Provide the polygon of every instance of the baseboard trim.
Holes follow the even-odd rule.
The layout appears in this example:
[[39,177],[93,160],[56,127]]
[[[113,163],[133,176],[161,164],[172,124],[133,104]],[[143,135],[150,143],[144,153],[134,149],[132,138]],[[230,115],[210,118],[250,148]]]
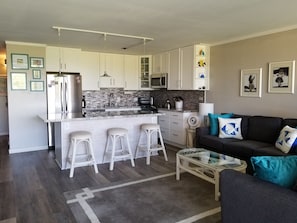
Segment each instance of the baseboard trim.
[[5,136],[10,134],[7,132],[0,132],[0,136]]
[[18,148],[10,148],[9,150],[9,154],[19,153],[30,152],[38,151],[43,150],[47,150],[48,148],[48,146],[40,146],[38,147],[34,147]]

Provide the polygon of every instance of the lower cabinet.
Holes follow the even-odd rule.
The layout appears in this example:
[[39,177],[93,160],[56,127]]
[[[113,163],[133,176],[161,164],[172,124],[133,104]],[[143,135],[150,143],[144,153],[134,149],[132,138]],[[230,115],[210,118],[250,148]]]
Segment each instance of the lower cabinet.
[[158,121],[161,130],[162,136],[165,142],[181,148],[185,148],[186,146],[187,131],[186,131],[189,126],[187,121],[190,115],[196,115],[199,113],[195,112],[187,111],[181,112],[173,110],[160,110],[159,112],[165,114],[163,115],[158,117]]

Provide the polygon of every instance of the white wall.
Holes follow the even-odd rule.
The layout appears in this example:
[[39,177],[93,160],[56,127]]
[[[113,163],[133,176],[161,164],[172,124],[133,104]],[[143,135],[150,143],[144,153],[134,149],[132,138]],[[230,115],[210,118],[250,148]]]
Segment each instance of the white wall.
[[[24,45],[11,43],[7,43],[6,47],[7,51],[8,91],[9,138],[9,152],[14,153],[38,150],[47,149],[47,129],[46,125],[38,116],[38,114],[46,114],[46,90],[39,92],[32,92],[30,89],[30,83],[33,79],[32,74],[32,68],[25,70],[11,70],[11,53],[27,54],[31,57],[40,57],[45,58],[45,46],[35,45]],[[11,85],[10,72],[25,72],[27,77],[27,90],[11,90]],[[40,81],[44,81],[45,85],[46,76],[45,69],[41,69],[41,77]]]
[[[265,115],[285,117],[297,118],[297,83],[295,83],[295,94],[278,94],[268,93],[268,68],[270,62],[275,62],[293,60],[297,60],[297,30],[293,30],[284,32],[250,39],[212,47],[211,48],[210,77],[210,90],[207,94],[207,102],[213,102],[215,105],[215,112],[232,112],[241,114],[260,115]],[[262,67],[262,98],[240,97],[240,73],[241,69],[250,69]],[[295,77],[295,82],[297,81]]]

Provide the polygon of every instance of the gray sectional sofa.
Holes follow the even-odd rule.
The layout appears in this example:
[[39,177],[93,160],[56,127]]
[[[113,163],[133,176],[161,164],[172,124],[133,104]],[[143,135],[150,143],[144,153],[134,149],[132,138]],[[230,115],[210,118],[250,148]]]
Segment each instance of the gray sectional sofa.
[[297,222],[297,213],[296,209],[297,203],[297,192],[257,178],[246,174],[243,174],[237,171],[228,169],[222,171],[220,175],[221,209],[221,216],[222,223],[289,223]]
[[219,138],[218,136],[210,135],[209,132],[209,127],[200,127],[196,129],[196,147],[200,147],[204,148],[220,153],[238,158],[246,161],[248,166],[247,169],[247,173],[253,174],[252,166],[249,159],[253,156],[276,156],[291,155],[284,153],[275,147],[275,143],[279,135],[282,128],[287,125],[293,127],[297,127],[297,119],[293,119],[277,117],[259,116],[251,116],[234,114],[231,118],[242,118],[241,125],[241,131],[243,139],[225,138]]

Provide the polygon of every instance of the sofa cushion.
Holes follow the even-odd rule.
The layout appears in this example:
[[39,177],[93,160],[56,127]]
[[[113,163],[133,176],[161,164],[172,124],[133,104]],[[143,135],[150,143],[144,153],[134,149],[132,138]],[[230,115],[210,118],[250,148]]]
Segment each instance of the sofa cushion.
[[297,126],[297,119],[294,119],[288,118],[283,120],[283,126],[282,124],[283,127],[287,125],[293,128],[296,128]]
[[279,185],[288,188],[292,188],[294,185],[297,178],[297,156],[258,156],[256,157],[251,157],[251,162],[255,172],[255,176],[263,180],[265,180]]
[[225,149],[224,154],[230,155],[233,156],[239,156],[245,159],[249,158],[252,156],[253,156],[255,150],[259,148],[268,147],[270,144],[264,142],[249,140],[239,140],[235,142],[229,142],[225,143],[224,148]]
[[220,118],[220,117],[218,118],[219,124],[219,137],[222,138],[230,138],[243,139],[241,132],[241,123],[242,119],[240,118]]
[[249,118],[248,136],[246,137],[250,140],[265,142],[269,143],[274,144],[279,134],[282,127],[282,123],[283,119],[278,117],[254,116]]
[[288,155],[284,153],[278,149],[273,145],[268,146],[259,148],[255,148],[253,152],[253,156],[281,156]]
[[233,142],[238,141],[238,139],[226,138],[219,138],[218,136],[206,135],[202,135],[204,136],[200,136],[199,141],[199,146],[205,148],[205,149],[209,149],[219,153],[224,153],[225,149],[224,148],[224,144],[228,143],[229,142]]
[[230,118],[232,117],[232,113],[222,114],[214,114],[210,113],[208,114],[210,125],[210,135],[217,136],[218,136],[219,130],[218,131],[219,127],[218,122],[218,117],[226,118]]
[[276,148],[280,149],[282,152],[287,153],[290,151],[292,151],[296,152],[297,146],[297,129],[295,128],[293,128],[287,125],[282,129],[278,138],[275,144]]

